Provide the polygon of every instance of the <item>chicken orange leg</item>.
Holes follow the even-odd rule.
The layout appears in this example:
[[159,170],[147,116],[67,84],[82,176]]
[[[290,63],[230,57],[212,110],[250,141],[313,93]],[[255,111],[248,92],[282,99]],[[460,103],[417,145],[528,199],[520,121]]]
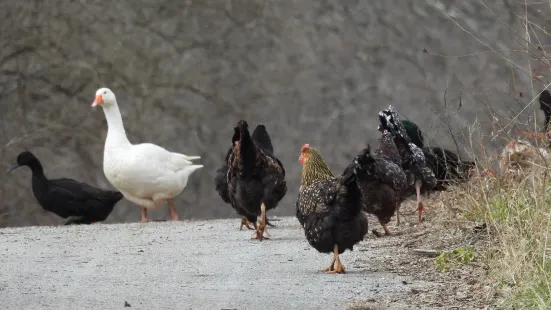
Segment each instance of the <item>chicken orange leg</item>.
[[319,270],[322,272],[327,272],[325,273],[332,271],[334,271],[334,267],[336,259],[336,256],[334,251],[333,253],[333,257],[329,266],[329,267]]
[[345,269],[340,260],[338,249],[338,245],[334,245],[333,254],[334,252],[334,262],[336,262],[336,266],[334,269],[327,271],[326,272],[326,273],[333,274],[341,273],[345,273]]
[[422,212],[424,208],[423,204],[421,200],[421,192],[422,182],[421,180],[417,180],[416,182],[415,180],[415,185],[417,200],[417,211],[419,212],[419,216],[418,221],[420,224],[422,221]]
[[346,273],[345,271],[344,264],[343,266],[340,260],[340,256],[337,252],[336,263],[335,273]]
[[269,239],[269,238],[264,236],[264,233],[268,234],[266,228],[266,207],[264,203],[262,203],[261,206],[261,218],[257,229],[254,235],[253,234],[253,239],[257,239],[261,241],[264,239]]
[[[252,230],[253,228],[250,227],[249,222],[246,217],[242,217],[241,222],[239,229],[239,230],[243,230],[242,229],[244,225],[248,230]],[[255,228],[256,230],[256,227]]]
[[145,207],[141,207],[141,222],[144,223],[149,222],[149,219],[147,213],[147,209]]

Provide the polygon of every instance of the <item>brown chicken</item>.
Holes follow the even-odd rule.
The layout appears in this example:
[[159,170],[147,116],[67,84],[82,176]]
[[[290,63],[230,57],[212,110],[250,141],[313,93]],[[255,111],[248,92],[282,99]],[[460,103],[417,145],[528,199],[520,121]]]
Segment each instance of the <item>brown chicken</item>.
[[[407,177],[400,165],[400,155],[390,132],[385,130],[380,140],[380,145],[376,152],[376,156],[370,153],[370,147],[366,148],[367,156],[372,162],[368,167],[367,174],[360,174],[358,183],[362,191],[364,207],[364,211],[377,217],[387,236],[391,234],[387,226],[395,212],[398,214],[399,207],[403,199],[407,186]],[[376,231],[372,231],[377,235]]]

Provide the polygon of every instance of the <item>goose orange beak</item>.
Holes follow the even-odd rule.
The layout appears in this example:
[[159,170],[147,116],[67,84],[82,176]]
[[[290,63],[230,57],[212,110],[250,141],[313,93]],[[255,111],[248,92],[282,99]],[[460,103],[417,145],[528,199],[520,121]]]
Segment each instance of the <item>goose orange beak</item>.
[[94,101],[91,106],[94,107],[100,105],[102,105],[104,103],[102,95],[101,94],[96,96]]

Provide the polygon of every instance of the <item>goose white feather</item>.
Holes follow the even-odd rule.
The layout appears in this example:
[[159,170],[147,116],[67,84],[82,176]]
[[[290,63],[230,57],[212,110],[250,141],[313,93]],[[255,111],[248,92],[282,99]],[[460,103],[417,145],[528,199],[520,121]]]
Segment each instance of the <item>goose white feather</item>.
[[200,156],[192,156],[171,152],[157,145],[149,143],[131,144],[126,135],[120,111],[114,94],[109,88],[99,88],[96,93],[96,98],[92,106],[102,105],[108,125],[108,131],[105,143],[103,165],[104,174],[111,184],[116,188],[129,200],[147,209],[156,209],[163,203],[181,193],[187,184],[189,176],[196,170],[203,167],[203,165],[193,164],[192,160],[200,159]]

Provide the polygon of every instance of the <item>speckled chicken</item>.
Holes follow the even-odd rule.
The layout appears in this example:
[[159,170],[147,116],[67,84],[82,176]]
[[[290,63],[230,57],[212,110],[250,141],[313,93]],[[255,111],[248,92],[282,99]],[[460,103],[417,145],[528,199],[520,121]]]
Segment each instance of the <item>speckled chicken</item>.
[[[225,203],[232,205],[231,204],[228,188],[227,174],[229,169],[228,160],[233,150],[233,146],[229,148],[224,160],[223,166],[217,170],[214,182],[215,182],[215,188],[218,193]],[[269,135],[264,124],[259,124],[255,129],[251,137],[255,144],[268,154],[274,155],[274,149]],[[244,225],[248,230],[257,229],[257,216],[255,215],[244,216],[243,214],[238,214],[242,216],[242,217],[239,229],[241,231]],[[271,227],[275,227],[273,226],[266,217],[266,225]],[[251,222],[254,228],[249,227]]]
[[[380,124],[379,129],[381,131],[388,130],[392,135],[397,148],[400,154],[402,168],[406,172],[408,183],[408,193],[416,194],[417,202],[417,210],[419,214],[418,222],[422,223],[422,212],[424,207],[421,196],[424,193],[430,191],[436,186],[437,182],[434,172],[427,166],[425,157],[423,151],[411,141],[407,133],[403,124],[400,119],[396,110],[391,106],[379,113]],[[399,226],[399,216],[397,216],[397,223]]]
[[310,245],[321,253],[333,253],[333,257],[328,268],[322,270],[328,273],[344,273],[345,269],[340,260],[340,255],[347,249],[353,250],[353,246],[363,239],[368,229],[367,217],[362,211],[362,194],[358,184],[358,174],[364,172],[363,162],[365,154],[359,154],[351,165],[349,165],[341,176],[335,177],[327,166],[318,150],[305,144],[301,149],[299,160],[303,165],[301,182],[296,207],[296,214],[299,221],[304,228],[306,238]]
[[266,144],[257,145],[249,133],[247,121],[240,120],[234,130],[234,134],[232,138],[232,148],[227,155],[227,160],[226,189],[222,181],[223,179],[217,176],[217,188],[223,199],[227,198],[234,209],[249,221],[255,224],[257,216],[261,217],[253,238],[261,240],[265,239],[266,229],[266,212],[276,207],[281,199],[285,196],[287,189],[285,178],[285,171],[282,164],[270,151]]

